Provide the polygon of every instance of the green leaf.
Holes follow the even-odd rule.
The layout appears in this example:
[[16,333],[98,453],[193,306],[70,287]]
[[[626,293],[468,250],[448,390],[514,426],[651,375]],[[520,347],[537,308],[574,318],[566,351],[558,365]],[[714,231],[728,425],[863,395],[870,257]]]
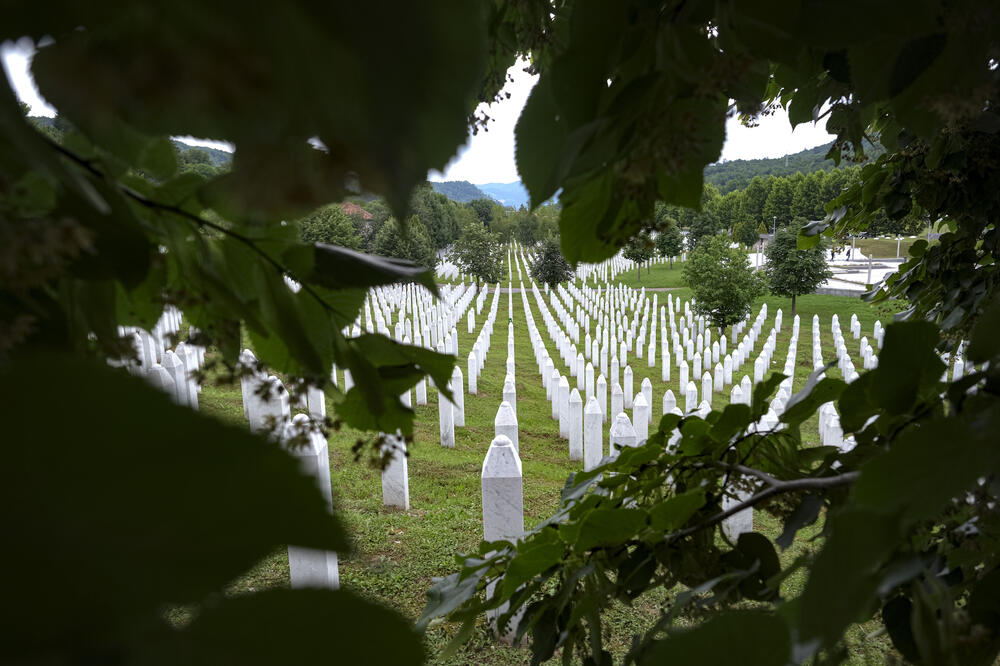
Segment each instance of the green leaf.
[[[989,428],[996,425],[997,418],[986,411],[976,429],[957,419],[938,419],[922,422],[919,428],[906,429],[894,442],[888,451],[866,462],[861,468],[861,475],[854,487],[853,496],[857,505],[887,512],[899,511],[905,525],[935,516],[957,496],[974,486],[977,479],[996,465],[1000,458],[993,441],[996,433]],[[942,465],[942,454],[948,458],[948,464]]]
[[613,546],[618,545],[632,538],[646,523],[646,512],[640,509],[622,508],[599,508],[592,511],[583,518],[575,546],[576,552],[582,552],[600,546]]
[[547,528],[527,539],[518,547],[516,556],[509,562],[503,579],[503,594],[508,597],[519,587],[536,575],[545,571],[561,561],[565,553],[566,546],[560,539],[557,529]]
[[742,431],[752,422],[750,408],[746,404],[729,404],[724,407],[718,419],[712,426],[709,435],[717,442],[728,442],[733,436]]
[[480,581],[490,568],[487,563],[479,566],[435,580],[433,584],[427,592],[427,602],[421,616],[417,621],[415,625],[418,631],[424,631],[432,619],[448,615],[475,595]]
[[353,288],[366,288],[396,283],[415,283],[423,286],[436,295],[438,290],[432,270],[407,260],[372,255],[333,245],[317,244],[313,245],[297,245],[284,253],[285,261],[300,268],[304,279],[330,289],[337,290]]
[[995,359],[1000,353],[1000,337],[997,333],[1000,329],[1000,298],[994,298],[992,302],[986,305],[973,328],[967,354],[970,361],[981,363]]
[[782,533],[776,540],[776,544],[784,550],[788,549],[793,543],[796,533],[803,527],[814,522],[823,506],[823,501],[818,495],[809,494],[804,496],[790,516],[785,521]]
[[[222,589],[263,557],[288,544],[345,552],[350,546],[313,479],[301,473],[299,463],[276,444],[172,402],[168,396],[107,364],[50,353],[43,356],[20,356],[0,372],[0,401],[19,418],[9,420],[5,440],[18,445],[8,447],[0,481],[0,520],[7,538],[23,545],[2,550],[0,564],[20,573],[5,583],[5,605],[0,618],[21,649],[73,645],[81,651],[103,650],[115,631],[158,619],[165,605],[194,603]],[[52,418],[51,403],[39,399],[55,386],[79,386],[72,398],[59,403],[59,418]],[[73,566],[54,566],[66,553],[72,553]]]
[[[298,664],[329,661],[332,646],[336,645],[336,662],[348,664],[376,663],[417,665],[423,663],[424,653],[421,640],[406,619],[385,607],[344,590],[284,590],[278,589],[240,597],[226,598],[204,609],[191,624],[162,644],[154,643],[142,647],[153,663],[205,665],[236,663],[249,665]],[[370,635],[375,627],[379,641],[358,640],[362,636]]]
[[[37,35],[50,34],[55,41],[39,49],[31,67],[42,95],[69,121],[92,137],[125,125],[146,136],[196,136],[228,141],[236,146],[231,172],[217,182],[229,206],[247,219],[278,221],[340,198],[349,188],[383,194],[399,218],[404,218],[412,188],[425,180],[428,168],[443,168],[467,137],[468,115],[474,107],[489,47],[485,5],[431,0],[417,4],[367,3],[317,5],[293,1],[274,13],[234,12],[227,4],[194,10],[176,5],[153,7],[146,3],[115,5],[113,11],[75,12],[74,28],[65,30],[47,20]],[[233,46],[253,42],[255,57]],[[327,149],[319,150],[306,143],[315,136]],[[170,80],[170,85],[150,84]]]
[[149,139],[145,144],[139,156],[137,166],[146,171],[156,179],[164,180],[173,176],[177,170],[177,160],[176,151],[170,139],[165,137]]
[[938,328],[931,322],[921,321],[917,322],[896,322],[886,327],[884,345],[879,358],[879,366],[872,374],[871,394],[876,404],[892,414],[905,414],[912,407],[921,389],[936,385],[945,367],[933,349],[940,338]]
[[755,385],[753,391],[751,413],[751,418],[760,418],[767,410],[767,404],[771,397],[780,385],[780,384],[788,376],[780,373],[772,373],[761,382]]
[[883,622],[895,648],[908,660],[915,663],[920,662],[920,654],[914,639],[911,623],[912,602],[905,597],[899,596],[886,603],[881,612]]
[[778,574],[781,568],[778,556],[771,542],[761,534],[754,532],[740,534],[735,548],[723,557],[731,567],[748,572],[747,576],[742,580],[739,587],[741,594],[748,598],[756,600],[770,600],[777,596],[779,590],[768,587],[769,579]]
[[822,551],[816,560],[800,600],[799,637],[804,643],[818,638],[823,645],[831,645],[838,641],[849,623],[866,620],[876,599],[880,580],[879,571],[884,562],[896,548],[901,531],[899,518],[868,509],[848,508],[830,516],[827,523],[828,538]]
[[543,74],[532,90],[515,127],[515,154],[519,175],[531,198],[531,207],[535,208],[554,195],[559,187],[559,166],[567,134],[564,123],[560,122],[560,112],[552,87],[551,76]]
[[738,646],[739,654],[738,662],[747,666],[783,666],[791,659],[791,642],[787,625],[777,615],[754,611],[730,611],[721,613],[689,631],[676,633],[653,644],[649,651],[640,658],[639,664],[698,664],[702,666],[732,666],[735,646]]
[[653,506],[649,511],[650,527],[653,531],[665,533],[679,529],[700,509],[705,505],[706,501],[704,489],[698,488],[669,498]]
[[806,383],[800,391],[792,395],[780,417],[781,422],[792,424],[798,424],[806,420],[824,403],[836,400],[848,385],[842,380],[829,377],[819,377],[832,366],[832,363],[811,373]]

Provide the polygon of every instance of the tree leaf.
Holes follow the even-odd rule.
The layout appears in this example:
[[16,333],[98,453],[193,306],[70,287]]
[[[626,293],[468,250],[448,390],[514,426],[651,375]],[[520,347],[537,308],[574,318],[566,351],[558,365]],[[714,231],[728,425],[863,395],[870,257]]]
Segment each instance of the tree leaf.
[[754,611],[730,611],[719,614],[690,631],[676,633],[655,643],[640,659],[641,664],[697,663],[701,666],[730,666],[733,662],[733,647],[739,645],[739,663],[749,666],[783,666],[791,657],[791,644],[788,628],[778,615]]
[[574,549],[580,553],[595,547],[617,545],[629,539],[639,531],[646,523],[646,512],[640,509],[626,508],[599,508],[593,510],[582,519],[578,536]]
[[[423,663],[424,652],[421,640],[408,621],[393,611],[345,590],[285,590],[277,589],[246,596],[224,599],[202,611],[192,623],[163,644],[144,645],[145,655],[152,663],[210,665],[233,663],[262,666],[281,663],[296,664],[329,661],[331,646],[336,645],[336,662],[348,664],[376,663],[417,665]],[[377,626],[379,641],[358,640],[360,636],[368,635]]]
[[706,501],[704,489],[698,488],[666,499],[652,507],[649,512],[650,522],[650,527],[653,531],[665,533],[679,529],[701,508],[705,505]]
[[[116,632],[158,618],[165,603],[190,604],[218,591],[261,558],[286,544],[341,551],[350,549],[342,528],[330,513],[314,479],[302,474],[298,462],[276,444],[173,403],[168,396],[105,364],[49,352],[43,356],[23,355],[0,372],[0,401],[19,417],[8,422],[5,436],[11,443],[0,473],[0,521],[6,536],[25,547],[4,549],[0,563],[19,574],[5,584],[6,603],[0,617],[22,650],[69,645],[84,652],[117,642]],[[60,403],[59,418],[53,418],[49,402],[38,399],[55,385],[79,387],[72,399]],[[69,552],[73,556],[73,567],[56,566]]]
[[886,327],[884,346],[879,358],[879,367],[872,373],[872,387],[871,394],[876,404],[892,414],[905,414],[914,403],[920,390],[928,386],[936,385],[945,367],[933,349],[939,340],[938,328],[932,322],[920,321],[916,322],[896,322]]
[[525,540],[522,546],[518,548],[517,553],[510,561],[504,574],[503,587],[504,596],[510,596],[519,587],[536,575],[543,572],[561,561],[565,553],[566,545],[562,542],[556,529],[547,528]]
[[432,271],[411,261],[362,253],[347,248],[317,243],[313,246],[299,245],[285,252],[284,258],[288,262],[301,267],[304,279],[331,289],[367,288],[396,283],[415,283],[423,286],[436,295],[437,287]]

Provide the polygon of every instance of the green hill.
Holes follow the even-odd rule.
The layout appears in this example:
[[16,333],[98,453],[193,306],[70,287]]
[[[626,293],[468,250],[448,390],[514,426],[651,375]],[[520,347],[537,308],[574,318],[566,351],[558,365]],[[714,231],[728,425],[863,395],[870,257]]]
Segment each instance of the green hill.
[[[825,157],[831,146],[833,142],[777,158],[768,158],[745,160],[736,160],[708,165],[704,171],[705,182],[714,184],[723,195],[731,191],[745,188],[755,176],[787,176],[800,172],[804,174],[820,170],[829,171],[837,167],[833,161]],[[869,157],[875,157],[883,152],[880,146],[868,146]],[[854,164],[842,159],[841,166],[848,166]]]
[[486,199],[490,198],[487,194],[471,183],[467,181],[446,181],[444,182],[432,182],[431,185],[434,191],[438,192],[457,202],[463,203],[478,199]]
[[204,151],[208,154],[213,166],[217,167],[222,166],[228,166],[232,160],[232,153],[209,147],[197,146],[193,146],[177,140],[173,138],[172,142],[179,154],[180,153],[194,149],[199,149]]

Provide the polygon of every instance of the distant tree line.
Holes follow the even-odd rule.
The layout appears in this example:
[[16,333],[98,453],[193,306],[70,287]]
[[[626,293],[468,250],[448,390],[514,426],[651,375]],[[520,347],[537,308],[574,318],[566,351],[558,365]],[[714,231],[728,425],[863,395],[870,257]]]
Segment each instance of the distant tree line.
[[[745,187],[724,194],[713,184],[706,182],[703,193],[701,211],[658,203],[655,210],[657,228],[667,228],[671,219],[688,231],[688,248],[693,249],[704,236],[726,233],[735,241],[749,246],[756,242],[760,234],[791,227],[797,229],[807,221],[822,219],[827,214],[826,206],[859,178],[860,166],[821,170],[778,177],[753,177]],[[922,212],[916,208],[901,220],[891,220],[883,214],[874,219],[867,232],[876,235],[911,235],[920,231],[928,222]]]

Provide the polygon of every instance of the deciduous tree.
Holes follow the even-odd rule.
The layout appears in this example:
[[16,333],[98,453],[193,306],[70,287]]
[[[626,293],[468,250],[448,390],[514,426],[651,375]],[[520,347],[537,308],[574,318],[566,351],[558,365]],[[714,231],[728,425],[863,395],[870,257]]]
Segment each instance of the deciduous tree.
[[797,296],[812,293],[827,279],[832,276],[825,259],[825,244],[819,244],[807,250],[797,249],[798,227],[787,229],[781,229],[764,250],[767,261],[764,269],[767,277],[769,290],[774,294],[791,298],[792,305],[791,315],[795,317]]
[[635,262],[637,271],[637,279],[641,282],[641,264],[651,259],[654,255],[654,245],[652,240],[647,234],[639,234],[631,239],[623,248],[622,253],[625,258]]
[[531,269],[531,275],[537,282],[553,286],[571,279],[573,275],[572,267],[562,254],[558,238],[550,236],[541,242],[536,252],[536,257]]
[[765,293],[766,287],[763,275],[753,270],[749,265],[746,252],[739,248],[732,248],[727,238],[723,236],[712,236],[703,240],[701,244],[689,253],[682,269],[685,282],[692,291],[695,299],[694,311],[706,315],[715,326],[727,327],[743,319],[750,311],[751,303]]
[[656,238],[656,247],[661,257],[668,257],[670,268],[672,268],[674,259],[682,253],[683,249],[683,237],[676,222],[669,218],[665,218],[664,226],[661,230]]
[[501,278],[502,261],[503,257],[501,244],[486,229],[478,220],[465,225],[460,236],[453,246],[450,255],[451,260],[465,273],[476,277],[477,286],[481,281],[488,283],[498,282]]

